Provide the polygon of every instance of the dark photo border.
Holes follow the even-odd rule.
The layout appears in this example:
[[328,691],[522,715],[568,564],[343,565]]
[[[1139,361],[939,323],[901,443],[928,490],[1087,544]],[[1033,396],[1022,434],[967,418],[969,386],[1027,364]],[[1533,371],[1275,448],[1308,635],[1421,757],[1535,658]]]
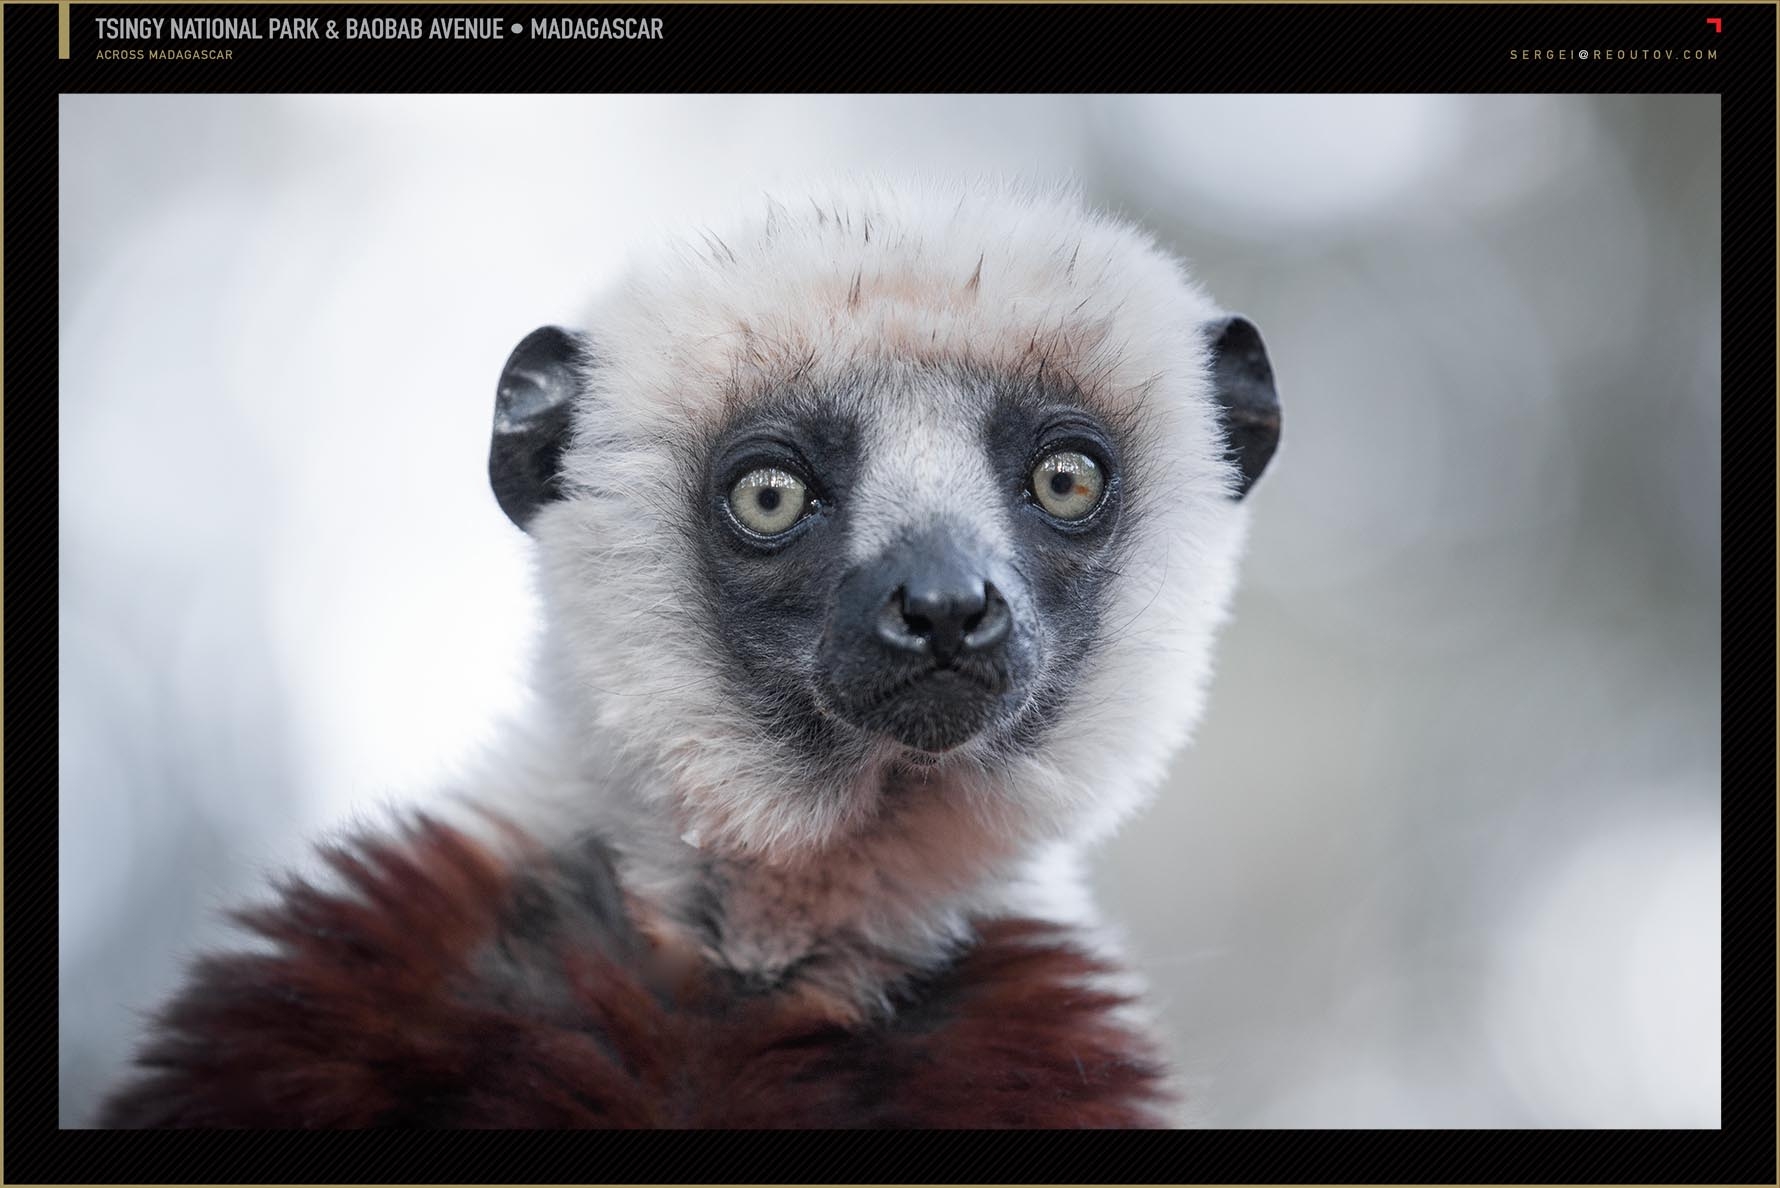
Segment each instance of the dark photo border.
[[[64,3],[4,4],[5,341],[7,630],[14,648],[5,838],[11,1123],[6,1171],[11,1182],[575,1180],[826,1180],[1041,1181],[1060,1175],[1119,1181],[1775,1182],[1774,670],[1769,659],[1774,564],[1775,210],[1775,9],[1768,5],[749,5],[499,5],[503,17],[659,16],[669,29],[659,42],[258,42],[231,61],[98,61],[92,17],[134,15],[364,17],[369,4],[75,4],[59,57]],[[51,1072],[56,1044],[56,847],[54,695],[23,679],[54,672],[57,534],[57,315],[57,97],[64,92],[615,92],[1018,91],[1716,93],[1722,95],[1723,390],[1728,408],[1723,439],[1723,1129],[1718,1132],[1182,1132],[1123,1135],[783,1134],[491,1138],[384,1133],[313,1140],[283,1133],[134,1137],[57,1129]],[[1570,47],[1716,49],[1712,61],[1512,56],[1510,51]],[[464,6],[420,3],[378,7],[406,16],[463,15]]]

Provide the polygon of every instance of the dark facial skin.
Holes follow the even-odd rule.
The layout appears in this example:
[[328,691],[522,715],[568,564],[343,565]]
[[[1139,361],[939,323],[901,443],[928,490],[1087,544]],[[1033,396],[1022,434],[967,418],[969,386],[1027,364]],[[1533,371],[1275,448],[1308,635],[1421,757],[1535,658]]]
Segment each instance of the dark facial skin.
[[[850,504],[867,438],[857,409],[871,407],[868,381],[842,392],[787,391],[740,414],[707,441],[690,526],[704,563],[710,623],[733,697],[770,732],[826,766],[859,755],[874,739],[894,739],[918,762],[980,738],[994,748],[1024,751],[1037,745],[1062,709],[1101,628],[1102,612],[1129,509],[1129,434],[1062,393],[1036,385],[1000,385],[987,377],[957,376],[976,411],[958,427],[986,453],[1008,505],[1011,536],[962,523],[911,523],[883,553],[861,565],[849,560]],[[808,487],[806,512],[791,527],[767,536],[751,530],[734,511],[731,492],[742,477],[765,466],[792,474]],[[1071,522],[1048,512],[1031,487],[1034,467],[1059,450],[1083,454],[1095,463],[1103,486],[1091,512]]]

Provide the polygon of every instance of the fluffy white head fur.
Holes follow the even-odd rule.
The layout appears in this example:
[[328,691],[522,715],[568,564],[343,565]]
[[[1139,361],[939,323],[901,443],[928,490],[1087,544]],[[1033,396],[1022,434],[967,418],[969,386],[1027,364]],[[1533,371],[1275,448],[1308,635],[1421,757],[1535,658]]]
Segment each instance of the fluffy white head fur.
[[[1201,711],[1216,629],[1224,617],[1246,529],[1210,386],[1202,327],[1220,313],[1173,258],[1132,225],[1087,210],[1073,193],[996,187],[862,187],[776,203],[750,224],[703,235],[641,265],[592,312],[593,351],[563,472],[568,494],[534,519],[547,621],[541,664],[562,799],[622,833],[653,817],[710,854],[783,867],[843,851],[911,884],[966,895],[992,870],[1015,871],[1034,855],[1101,835],[1153,790]],[[704,610],[689,593],[698,562],[685,529],[689,460],[673,445],[778,385],[856,375],[862,367],[901,378],[878,396],[867,440],[854,556],[864,556],[909,513],[906,481],[893,501],[873,472],[945,476],[917,488],[980,504],[985,532],[996,529],[985,469],[962,425],[948,424],[944,376],[966,367],[1011,378],[1060,377],[1101,408],[1141,425],[1147,445],[1122,575],[1110,584],[1102,638],[1079,671],[1046,674],[1073,687],[1067,711],[1036,752],[1009,759],[967,745],[920,771],[925,797],[881,795],[896,747],[872,745],[823,789],[793,748],[729,703],[705,634],[688,626]]]

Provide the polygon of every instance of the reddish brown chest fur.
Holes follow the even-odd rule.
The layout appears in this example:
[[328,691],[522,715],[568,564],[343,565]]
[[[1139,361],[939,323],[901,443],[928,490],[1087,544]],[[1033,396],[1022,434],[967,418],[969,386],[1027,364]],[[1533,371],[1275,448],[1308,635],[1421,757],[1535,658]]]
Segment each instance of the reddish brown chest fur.
[[1020,920],[981,921],[974,942],[942,969],[903,985],[889,1019],[845,1024],[790,988],[756,992],[705,966],[675,966],[635,928],[605,855],[597,846],[506,863],[447,828],[423,823],[401,842],[368,842],[328,853],[347,888],[336,894],[293,883],[274,906],[243,917],[274,949],[207,958],[165,1012],[140,1059],[143,1075],[109,1099],[99,1121],[105,1126],[446,1127],[570,1127],[1139,1126],[1160,1124],[1162,1076],[1144,1041],[1114,1018],[1122,1000],[1089,984],[1106,969],[1051,926]]

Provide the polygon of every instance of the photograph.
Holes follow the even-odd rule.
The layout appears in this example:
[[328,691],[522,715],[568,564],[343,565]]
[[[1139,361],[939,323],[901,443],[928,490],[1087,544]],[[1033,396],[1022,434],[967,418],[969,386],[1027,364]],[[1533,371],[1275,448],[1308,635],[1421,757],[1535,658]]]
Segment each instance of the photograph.
[[61,1127],[1720,1129],[1721,1109],[1721,202],[1719,94],[637,94],[63,93],[55,100],[58,819],[58,1112]]

